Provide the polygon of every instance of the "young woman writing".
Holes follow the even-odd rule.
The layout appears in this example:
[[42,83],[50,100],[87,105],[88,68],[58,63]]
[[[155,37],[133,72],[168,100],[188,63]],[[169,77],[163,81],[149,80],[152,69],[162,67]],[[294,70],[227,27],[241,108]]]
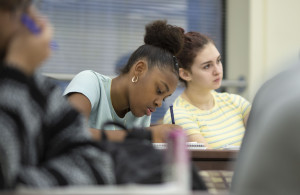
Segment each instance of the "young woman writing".
[[[162,106],[162,101],[173,93],[177,87],[178,79],[178,64],[175,55],[183,48],[183,30],[178,27],[170,25],[163,21],[158,20],[151,23],[146,26],[146,33],[144,37],[145,44],[141,46],[135,51],[134,51],[120,75],[112,79],[109,77],[90,70],[83,71],[74,77],[66,89],[64,93],[73,105],[88,118],[92,134],[98,140],[100,136],[99,131],[106,121],[113,121],[118,122],[130,128],[137,126],[148,127],[153,133],[153,142],[163,142],[165,134],[173,128],[180,128],[172,124],[166,125],[162,125],[150,126],[150,121],[151,113],[155,112],[156,108]],[[109,139],[122,139],[124,135],[123,131],[107,131]],[[112,125],[108,130],[117,130]]]

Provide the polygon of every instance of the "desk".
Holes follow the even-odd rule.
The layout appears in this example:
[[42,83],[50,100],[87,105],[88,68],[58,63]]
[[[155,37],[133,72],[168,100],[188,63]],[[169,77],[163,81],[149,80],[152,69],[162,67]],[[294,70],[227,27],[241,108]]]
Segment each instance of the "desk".
[[[84,186],[86,187],[67,187],[44,189],[24,189],[20,191],[0,191],[0,195],[84,195],[120,195],[210,195],[212,194],[207,191],[192,191],[185,193],[176,192],[172,191],[165,190],[161,191],[157,191],[161,189],[158,186],[158,190],[155,189],[155,187],[150,187],[150,186],[145,189],[143,188],[138,188],[132,191],[128,190],[126,186],[125,186],[121,192],[122,188],[118,191],[118,187],[111,186],[116,190],[107,190],[106,186],[102,187],[96,186],[88,186],[90,187]],[[218,195],[229,195],[228,192],[222,192],[219,194],[218,192]]]
[[201,170],[233,170],[234,163],[236,159],[238,152],[238,150],[216,150],[209,149],[205,150],[191,150],[191,156],[192,160],[197,167]]

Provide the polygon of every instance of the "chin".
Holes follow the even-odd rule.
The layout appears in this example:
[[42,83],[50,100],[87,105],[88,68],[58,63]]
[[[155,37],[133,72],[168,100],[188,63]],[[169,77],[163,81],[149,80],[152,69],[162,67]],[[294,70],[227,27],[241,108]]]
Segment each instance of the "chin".
[[136,117],[142,117],[146,114],[132,112],[132,114]]
[[221,87],[221,83],[216,85],[212,88],[215,90],[220,88]]
[[211,90],[216,90],[220,88],[220,86],[216,87],[212,87]]

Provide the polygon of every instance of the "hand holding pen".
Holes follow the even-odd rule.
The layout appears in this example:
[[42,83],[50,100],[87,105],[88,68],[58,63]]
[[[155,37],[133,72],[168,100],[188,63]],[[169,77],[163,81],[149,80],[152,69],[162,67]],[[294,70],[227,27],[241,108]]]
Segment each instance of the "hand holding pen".
[[153,142],[156,143],[161,143],[166,142],[167,137],[171,131],[176,130],[183,130],[181,126],[175,124],[174,112],[173,111],[173,107],[171,104],[170,108],[170,112],[172,121],[172,124],[167,124],[155,125],[150,127],[152,131],[153,138]]

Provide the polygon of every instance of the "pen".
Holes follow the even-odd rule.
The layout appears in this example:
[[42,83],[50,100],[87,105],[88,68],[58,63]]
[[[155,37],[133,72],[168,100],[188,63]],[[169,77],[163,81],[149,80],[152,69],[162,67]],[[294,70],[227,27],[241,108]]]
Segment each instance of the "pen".
[[[36,35],[38,35],[41,31],[41,30],[35,23],[27,14],[23,13],[21,17],[21,22],[28,28],[30,32]],[[50,43],[50,47],[53,49],[57,49],[58,46],[57,46],[56,42],[52,40]]]
[[170,105],[170,112],[172,123],[173,124],[175,124],[174,116],[173,109],[173,105]]

